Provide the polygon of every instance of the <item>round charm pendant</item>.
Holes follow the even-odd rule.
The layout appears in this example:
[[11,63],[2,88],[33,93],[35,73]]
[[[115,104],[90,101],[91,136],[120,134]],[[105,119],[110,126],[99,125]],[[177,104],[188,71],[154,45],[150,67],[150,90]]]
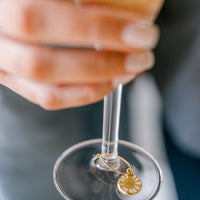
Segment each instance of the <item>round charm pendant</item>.
[[126,195],[134,195],[136,194],[141,190],[142,186],[141,180],[135,175],[133,174],[127,174],[123,175],[119,178],[118,183],[117,185],[120,192]]

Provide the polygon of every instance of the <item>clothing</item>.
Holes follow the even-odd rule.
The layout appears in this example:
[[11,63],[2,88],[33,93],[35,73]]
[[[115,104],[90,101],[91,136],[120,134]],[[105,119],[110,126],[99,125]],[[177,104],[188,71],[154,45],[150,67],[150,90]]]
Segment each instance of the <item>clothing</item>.
[[200,106],[200,58],[199,54],[200,48],[200,28],[199,26],[200,14],[199,10],[200,6],[200,1],[196,0],[183,0],[181,1],[167,0],[158,20],[159,27],[161,28],[161,38],[158,46],[156,49],[156,65],[154,69],[154,74],[157,79],[158,85],[162,94],[164,107],[164,126],[167,151],[176,184],[179,200],[194,200],[199,199],[200,160]]
[[[53,167],[58,157],[61,153],[72,145],[85,140],[97,138],[101,138],[103,111],[102,102],[80,108],[76,108],[50,112],[44,110],[38,106],[31,103],[4,87],[0,85],[0,187],[5,198],[0,200],[47,200],[57,200],[62,199],[56,190],[53,181]],[[124,95],[122,104],[124,104],[121,115],[122,117],[120,128],[123,133],[120,138],[128,140],[127,135],[128,135],[126,115],[126,109],[125,104],[126,98]],[[125,87],[123,91],[127,91]]]
[[190,155],[200,158],[200,112],[200,58],[199,54],[200,50],[200,28],[199,26],[200,14],[199,10],[200,6],[200,1],[194,0],[189,1],[185,0],[181,1],[167,0],[159,18],[158,23],[161,29],[161,39],[156,50],[156,65],[154,71],[163,96],[165,121],[172,139],[181,150]]
[[76,143],[84,139],[84,134],[81,134],[81,130],[84,129],[85,124],[80,123],[78,126],[75,122],[82,121],[84,116],[79,113],[79,111],[75,112],[73,110],[69,110],[53,112],[48,112],[43,110],[37,106],[30,103],[9,91],[5,88],[1,87],[0,112],[0,156],[1,160],[0,165],[0,187],[6,200],[16,199],[17,200],[36,200],[34,199],[43,200],[48,199],[50,200],[61,199],[54,186],[52,176],[54,163],[59,155],[67,148],[74,143]]

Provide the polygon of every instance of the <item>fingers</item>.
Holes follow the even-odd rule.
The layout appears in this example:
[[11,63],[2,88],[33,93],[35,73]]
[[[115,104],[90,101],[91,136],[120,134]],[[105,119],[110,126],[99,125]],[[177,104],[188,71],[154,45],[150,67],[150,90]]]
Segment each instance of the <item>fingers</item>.
[[[37,104],[46,109],[53,110],[84,105],[98,101],[107,94],[114,90],[119,83],[125,84],[134,78],[138,74],[152,67],[154,62],[154,58],[153,54],[150,50],[154,47],[158,40],[159,32],[157,27],[153,25],[153,20],[160,7],[162,0],[142,0],[113,1],[109,0],[101,1],[91,0],[83,0],[81,5],[73,6],[71,0],[0,0],[0,27],[4,35],[0,35],[0,83],[8,87],[32,102]],[[78,47],[79,49],[53,48],[43,44],[60,45]],[[86,49],[80,50],[80,47],[95,48],[102,51],[95,51]]]
[[56,44],[82,46],[95,46],[110,50],[131,51],[136,48],[141,48],[150,49],[154,47],[158,41],[159,33],[158,28],[151,24],[147,24],[148,20],[144,19],[140,16],[139,18],[135,13],[130,16],[130,12],[124,11],[118,12],[114,9],[98,7],[85,7],[75,6],[65,1],[48,1],[22,0],[18,1],[8,0],[3,0],[0,5],[0,26],[5,33],[15,37],[34,42],[39,42],[52,44]]
[[80,50],[75,50],[52,48],[47,48],[35,45],[26,45],[26,43],[20,43],[16,41],[0,35],[0,68],[15,75],[42,82],[61,84],[75,84],[98,83],[109,81],[117,77],[131,75],[133,76],[146,70],[151,68],[154,63],[154,57],[152,52],[148,51],[139,51],[131,53],[125,53],[102,51]]
[[71,85],[64,85],[60,86],[44,84],[43,83],[39,83],[18,77],[0,70],[0,84],[3,84],[30,101],[41,106],[43,108],[49,110],[56,110],[65,108],[74,107],[80,106],[96,102],[102,99],[106,95],[115,89],[119,82],[127,82],[134,77],[124,77],[115,81],[115,83],[110,83],[112,82],[102,84],[90,85],[75,86]]

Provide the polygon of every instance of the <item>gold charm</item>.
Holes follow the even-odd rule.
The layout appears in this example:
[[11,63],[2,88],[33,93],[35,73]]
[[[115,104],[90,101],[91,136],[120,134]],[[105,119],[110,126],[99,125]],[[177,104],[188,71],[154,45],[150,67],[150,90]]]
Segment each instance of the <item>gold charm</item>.
[[142,186],[141,180],[135,175],[133,174],[128,173],[123,175],[119,178],[118,183],[117,185],[120,192],[126,195],[134,195],[136,194],[141,190]]
[[122,193],[126,195],[134,195],[141,191],[142,186],[142,182],[141,181],[137,176],[133,174],[134,172],[134,171],[129,163],[123,158],[119,156],[118,157],[119,159],[123,161],[127,164],[128,168],[126,173],[117,171],[109,166],[104,160],[101,155],[102,154],[96,154],[95,157],[100,158],[106,167],[112,171],[118,174],[122,174],[122,175],[119,179],[117,183],[118,190]]

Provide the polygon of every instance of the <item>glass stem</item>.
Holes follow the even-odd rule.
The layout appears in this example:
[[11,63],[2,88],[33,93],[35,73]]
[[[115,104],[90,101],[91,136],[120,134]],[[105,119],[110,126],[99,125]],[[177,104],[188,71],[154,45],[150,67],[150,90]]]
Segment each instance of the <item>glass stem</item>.
[[121,104],[122,88],[122,84],[120,84],[115,91],[104,97],[104,105],[103,118],[103,122],[102,151],[102,156],[107,163],[113,168],[116,168],[118,163],[118,146],[119,128],[120,112]]

